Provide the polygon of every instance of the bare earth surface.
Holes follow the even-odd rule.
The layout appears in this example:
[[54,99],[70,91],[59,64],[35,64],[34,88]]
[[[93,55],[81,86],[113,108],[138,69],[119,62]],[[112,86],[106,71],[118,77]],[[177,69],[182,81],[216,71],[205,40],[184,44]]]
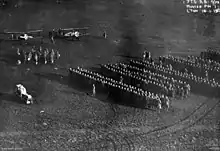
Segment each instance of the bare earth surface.
[[[219,47],[220,27],[220,16],[200,16],[186,13],[185,6],[180,1],[144,0],[109,1],[93,0],[70,1],[59,4],[43,1],[24,1],[20,0],[17,8],[10,7],[0,11],[0,30],[19,31],[32,30],[42,28],[48,30],[61,27],[65,28],[89,26],[92,37],[86,38],[79,42],[57,41],[56,46],[52,46],[46,39],[44,47],[56,47],[61,51],[61,56],[56,65],[26,65],[16,66],[15,54],[18,43],[14,42],[3,41],[0,46],[0,122],[0,149],[34,150],[45,151],[90,150],[145,151],[149,150],[156,151],[177,151],[206,150],[219,146],[219,131],[220,107],[218,98],[208,98],[201,96],[192,95],[188,98],[183,100],[172,100],[172,108],[168,111],[156,112],[112,104],[107,101],[105,95],[101,101],[75,89],[74,83],[69,83],[67,68],[79,66],[90,67],[103,63],[119,61],[125,59],[119,55],[140,56],[145,47],[152,52],[153,56],[163,55],[169,53],[176,55],[184,55],[193,54],[197,55],[208,47]],[[32,94],[41,102],[32,106],[27,106],[19,102],[17,98],[13,96],[13,88],[16,83],[23,83]],[[103,39],[99,37],[104,29],[108,32],[108,39]],[[38,46],[40,42],[32,42]],[[130,36],[130,40],[124,38]],[[45,76],[39,76],[40,72]]]

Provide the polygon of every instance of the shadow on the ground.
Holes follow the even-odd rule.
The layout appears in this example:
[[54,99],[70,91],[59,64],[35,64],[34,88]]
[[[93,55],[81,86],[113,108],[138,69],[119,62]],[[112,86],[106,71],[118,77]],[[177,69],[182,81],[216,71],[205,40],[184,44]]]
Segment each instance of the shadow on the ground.
[[9,101],[13,103],[20,104],[24,104],[24,102],[22,100],[12,93],[10,93],[0,92],[0,100],[2,104],[3,99],[5,101]]
[[11,66],[12,66],[16,65],[17,61],[18,59],[19,61],[19,57],[15,54],[11,54],[7,53],[9,54],[2,54],[0,58],[0,61],[5,63]]
[[[139,102],[135,100],[137,99],[135,98],[129,94],[130,93],[120,91],[117,89],[108,87],[104,87],[100,84],[96,84],[96,95],[95,97],[101,101],[111,103],[123,105],[132,107],[145,109],[143,102]],[[92,82],[87,79],[83,77],[78,77],[73,75],[69,76],[65,76],[60,74],[52,73],[35,73],[36,76],[61,83],[62,84],[67,85],[75,90],[79,91],[77,92],[82,92],[87,95],[92,95],[92,86],[93,82]],[[67,92],[70,93],[72,92]]]
[[69,85],[68,82],[68,77],[60,74],[54,73],[48,73],[44,72],[46,73],[34,73],[37,77],[42,78],[48,79],[49,80],[58,82],[65,85]]

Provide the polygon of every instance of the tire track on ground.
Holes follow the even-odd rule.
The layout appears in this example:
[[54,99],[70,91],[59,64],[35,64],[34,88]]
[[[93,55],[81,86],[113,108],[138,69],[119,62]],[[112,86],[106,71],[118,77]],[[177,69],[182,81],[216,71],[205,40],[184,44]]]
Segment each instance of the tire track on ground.
[[166,133],[162,135],[161,136],[161,137],[164,136],[175,133],[180,132],[189,128],[193,126],[202,120],[211,112],[220,104],[220,103],[219,99],[218,101],[216,101],[214,105],[213,105],[203,114],[198,118],[194,120],[191,120],[194,122],[192,122],[186,126],[181,129],[177,129],[173,131],[166,134]]
[[[204,111],[203,108],[198,108],[202,110],[196,110],[197,114],[194,113],[193,115],[187,118],[184,119],[186,120],[181,120],[181,122],[176,123],[178,124],[173,124],[168,127],[164,127],[161,129],[156,129],[156,132],[155,130],[147,132],[148,133],[138,134],[128,138],[132,138],[133,137],[134,142],[136,137],[140,137],[144,140],[142,141],[149,139],[146,137],[152,137],[153,133],[154,134],[158,137],[166,136],[172,134],[183,131],[184,130],[191,127],[197,123],[209,114],[220,102],[217,100],[216,99],[210,106],[212,107],[208,107],[209,105],[204,106],[202,107],[208,108],[208,110],[198,118],[196,118],[199,113]],[[190,121],[186,123],[183,123],[187,121]],[[187,120],[190,118],[192,120]],[[161,136],[161,133],[165,133],[163,134]],[[138,144],[141,145],[141,143]],[[183,125],[185,126],[182,126]]]
[[[63,115],[56,115],[45,112],[40,114],[40,108],[35,108],[35,106],[29,106],[22,104],[16,104],[12,102],[7,101],[3,101],[3,106],[10,111],[13,110],[13,114],[15,114],[15,116],[26,116],[24,117],[31,116],[29,117],[34,116],[34,117],[38,116],[40,118],[46,119],[46,121],[53,122],[51,123],[56,122],[53,124],[57,124],[59,122],[70,124],[73,124],[73,128],[81,128],[83,129],[88,128],[95,124],[95,125],[103,127],[104,125],[108,125],[106,126],[111,127],[108,122],[103,122],[104,119],[90,118],[82,120],[77,120],[71,117],[63,118]],[[126,116],[127,113],[122,113],[124,114],[120,114],[120,116]],[[28,123],[24,121],[23,123],[25,124]],[[40,123],[42,124],[44,120]],[[35,125],[39,125],[41,124],[37,124]],[[21,123],[23,122],[21,121],[20,121]],[[46,132],[45,129],[44,132]],[[128,121],[131,122],[133,121]]]
[[[146,133],[136,134],[132,135],[134,136],[130,136],[128,137],[135,142],[137,141],[135,141],[137,137],[141,137],[142,142],[143,141],[145,141],[149,138],[146,137],[152,137],[153,133],[154,134],[158,137],[161,137],[162,135],[159,133],[164,133],[163,136],[170,135],[171,134],[182,131],[187,128],[188,128],[193,125],[197,123],[199,119],[200,120],[201,120],[217,106],[220,102],[217,100],[218,101],[214,101],[210,106],[212,106],[201,116],[195,120],[197,116],[200,112],[203,112],[205,108],[208,108],[209,105],[207,104],[202,104],[202,106],[201,105],[195,110],[194,114],[185,118],[183,119],[185,120],[179,120],[181,121],[165,126],[163,126],[159,128],[157,128]],[[183,123],[187,121],[189,121],[190,122],[185,124]],[[200,107],[206,107],[204,108],[204,109]],[[137,143],[140,145],[141,145],[141,143]],[[186,126],[181,126],[181,125],[185,125]],[[198,112],[197,114],[195,113]],[[191,120],[188,119],[190,118]],[[192,121],[194,122],[191,122]]]
[[[124,136],[123,139],[125,139],[130,142],[132,143],[130,145],[135,146],[135,144],[141,145],[140,141],[141,142],[143,142],[147,141],[148,138],[146,137],[152,137],[153,134],[161,133],[163,132],[164,134],[162,135],[168,135],[172,133],[176,133],[177,131],[174,127],[174,126],[181,125],[185,122],[187,121],[191,121],[195,120],[195,117],[197,117],[197,114],[204,111],[204,109],[208,107],[209,106],[206,102],[207,100],[201,104],[194,110],[193,110],[192,114],[190,114],[177,122],[151,130],[145,133],[132,134],[127,136]],[[219,104],[219,101],[214,101],[216,102],[212,103],[212,107],[201,116],[197,119],[202,119],[210,112]],[[184,130],[184,128],[188,127],[193,124],[190,122],[184,125],[187,125],[177,130],[180,131]],[[126,143],[124,143],[119,145],[121,146],[118,148],[122,148],[122,146],[125,146],[129,144]],[[101,146],[100,148],[107,148],[107,146]],[[99,147],[93,149],[96,149],[94,150],[99,149]],[[169,131],[170,128],[170,130],[174,129],[173,131]],[[189,118],[192,118],[192,120],[189,120]],[[137,141],[138,137],[140,139]],[[105,141],[107,140],[103,140],[101,141]],[[194,123],[196,123],[195,121]]]
[[[14,111],[18,110],[28,114],[28,116],[34,116],[32,115],[36,116],[37,113],[36,112],[40,111],[39,109],[35,109],[30,106],[25,105],[21,104],[17,104],[15,105],[14,103],[5,101],[2,103],[7,106],[8,105],[12,105],[12,108],[17,109]],[[168,126],[171,126],[185,120],[191,116],[198,110],[203,106],[205,105],[205,101],[202,103],[194,110],[187,116],[177,122],[174,123],[170,125],[164,126],[166,127],[161,127],[158,129],[152,130],[155,131],[161,129],[163,129]],[[56,121],[60,119],[61,118],[62,120],[62,116],[58,115],[51,114],[47,113],[45,113],[42,115],[46,117],[44,118],[49,118],[51,120]],[[90,123],[94,121],[96,121],[96,119],[89,119],[89,122],[88,119],[84,120],[86,121],[79,122],[81,123],[77,125],[86,125],[84,124],[88,125],[88,123]],[[63,121],[64,123],[66,120],[70,121],[75,119],[71,118],[68,117],[68,118]],[[132,122],[131,120],[130,122]]]
[[[129,148],[127,149],[132,150],[138,144],[139,146],[142,142],[146,141],[145,138],[147,135],[151,135],[163,132],[164,134],[159,136],[165,136],[175,132],[180,131],[184,129],[184,126],[177,130],[173,127],[177,125],[182,125],[184,122],[189,121],[190,118],[194,119],[193,115],[197,115],[196,113],[204,110],[203,107],[207,109],[208,104],[205,104],[207,100],[202,103],[189,114],[189,115],[174,123],[164,126],[151,130],[145,133],[139,133],[127,135],[124,135],[127,133],[123,131],[125,130],[119,131],[116,130],[118,129],[112,129],[113,131],[114,132],[108,135],[103,138],[103,136],[94,138],[86,138],[82,139],[85,144],[85,141],[88,147],[86,147],[88,149],[91,144],[96,144],[94,149],[103,148],[108,148],[109,144],[106,143],[109,142],[114,145],[114,150],[123,150],[124,147]],[[217,104],[213,104],[215,105],[203,115],[199,118],[201,119],[205,117],[209,112],[209,111],[214,109],[219,102],[218,101]],[[76,130],[68,129],[70,130],[57,130],[56,132],[60,133],[63,132],[76,132]],[[25,132],[21,133],[12,133],[10,134],[17,135],[32,135]],[[189,127],[189,125],[193,125],[190,122],[185,124],[186,126],[185,127]],[[34,135],[38,135],[42,133],[42,132],[35,132]],[[25,106],[25,107],[26,109],[31,110],[31,107],[29,107]],[[50,131],[45,131],[43,133],[47,133]],[[101,144],[98,147],[97,144]],[[55,115],[51,115],[49,116],[53,116]],[[92,121],[95,119],[91,119]],[[174,131],[170,130],[174,129]],[[85,145],[81,145],[83,146],[85,147]],[[98,135],[98,132],[97,134],[94,135]],[[20,106],[23,107],[24,107],[24,106]],[[196,123],[195,121],[194,124]],[[1,134],[3,137],[2,133]]]

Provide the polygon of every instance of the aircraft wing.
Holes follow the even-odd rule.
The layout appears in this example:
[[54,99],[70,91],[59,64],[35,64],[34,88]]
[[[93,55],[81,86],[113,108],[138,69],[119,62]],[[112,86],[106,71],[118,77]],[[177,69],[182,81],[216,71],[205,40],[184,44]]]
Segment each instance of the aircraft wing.
[[85,30],[90,28],[88,27],[84,27],[80,28],[64,28],[61,30]]
[[23,34],[28,33],[26,34],[31,33],[38,33],[44,31],[42,30],[36,30],[24,32],[7,32],[5,29],[3,33],[2,31],[2,34]]
[[38,33],[44,31],[42,30],[34,30],[30,31],[25,32],[27,33]]
[[24,34],[24,32],[3,32],[0,34]]

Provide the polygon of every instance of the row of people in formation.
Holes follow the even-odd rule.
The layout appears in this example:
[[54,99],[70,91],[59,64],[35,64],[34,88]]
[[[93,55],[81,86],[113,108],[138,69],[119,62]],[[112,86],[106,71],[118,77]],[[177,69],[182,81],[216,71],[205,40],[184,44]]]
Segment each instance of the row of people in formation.
[[30,49],[32,50],[22,50],[19,48],[17,48],[17,54],[19,58],[18,60],[18,64],[25,63],[32,61],[34,61],[36,65],[41,61],[39,60],[43,60],[44,64],[47,64],[49,62],[53,64],[55,61],[56,60],[60,58],[60,52],[58,50],[45,48],[44,49],[41,47],[37,48],[33,47],[33,48]]

